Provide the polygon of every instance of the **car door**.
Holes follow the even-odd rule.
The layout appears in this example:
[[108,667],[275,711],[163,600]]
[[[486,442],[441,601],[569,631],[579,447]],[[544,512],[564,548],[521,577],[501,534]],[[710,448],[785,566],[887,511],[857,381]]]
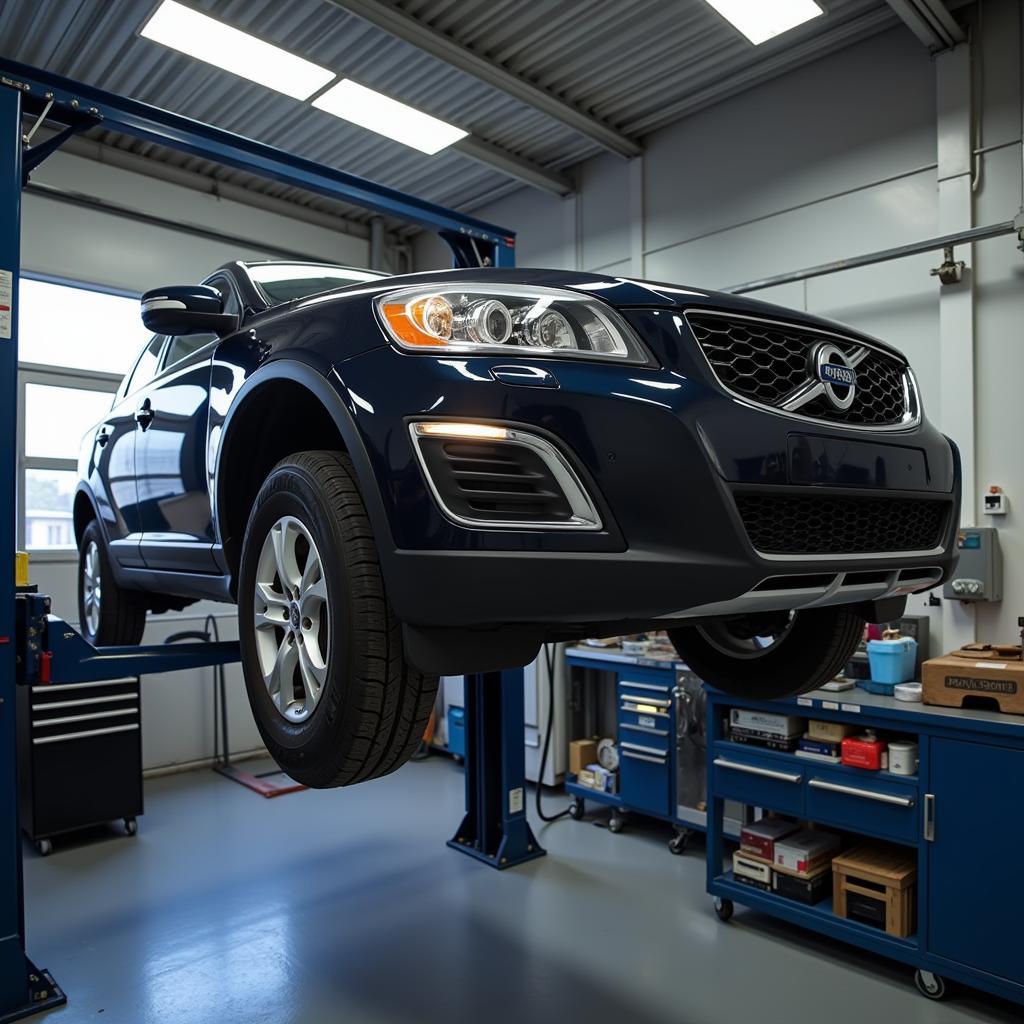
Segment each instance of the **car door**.
[[111,556],[120,564],[127,567],[138,567],[143,564],[140,549],[142,522],[139,504],[135,462],[137,430],[136,414],[139,393],[155,374],[167,339],[162,336],[154,336],[148,343],[116,395],[111,410],[95,431],[86,475],[96,500],[97,510],[106,535]]
[[[218,338],[211,333],[172,337],[164,351],[159,373],[141,394],[137,413],[136,472],[142,530],[141,553],[146,566],[157,570],[208,573],[219,572],[212,553],[215,536],[206,466],[211,365]],[[219,288],[225,296],[224,312],[238,313],[239,305],[229,282],[222,277],[205,282]]]

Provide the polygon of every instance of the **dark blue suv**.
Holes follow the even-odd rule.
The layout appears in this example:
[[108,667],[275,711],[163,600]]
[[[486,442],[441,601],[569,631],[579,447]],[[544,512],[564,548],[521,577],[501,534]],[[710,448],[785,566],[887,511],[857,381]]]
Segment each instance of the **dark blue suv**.
[[783,696],[819,686],[843,667],[868,622],[898,617],[908,594],[942,583],[954,566],[960,479],[957,448],[925,420],[914,375],[901,354],[877,340],[811,316],[727,295],[602,275],[536,270],[465,270],[390,277],[315,263],[227,264],[201,285],[155,289],[142,298],[143,319],[155,335],[121,386],[109,415],[85,438],[73,517],[81,551],[80,618],[86,636],[97,645],[138,643],[147,611],[161,612],[205,598],[238,603],[244,672],[254,714],[269,749],[289,773],[312,786],[340,785],[372,778],[399,767],[416,747],[431,708],[438,676],[529,663],[542,643],[665,628],[692,669],[708,682],[737,695]]

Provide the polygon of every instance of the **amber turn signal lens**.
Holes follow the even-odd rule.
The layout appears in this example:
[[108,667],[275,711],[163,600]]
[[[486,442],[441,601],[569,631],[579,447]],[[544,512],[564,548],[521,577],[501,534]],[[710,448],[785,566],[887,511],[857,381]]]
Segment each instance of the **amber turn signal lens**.
[[392,331],[400,341],[408,345],[437,347],[448,342],[451,337],[453,316],[452,305],[443,296],[433,295],[416,299],[411,303],[384,302],[380,308]]

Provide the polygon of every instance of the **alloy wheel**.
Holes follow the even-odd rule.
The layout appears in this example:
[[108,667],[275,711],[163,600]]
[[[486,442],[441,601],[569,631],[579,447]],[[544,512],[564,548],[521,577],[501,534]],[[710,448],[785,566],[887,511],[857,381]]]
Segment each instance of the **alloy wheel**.
[[86,625],[90,635],[96,636],[99,630],[101,606],[102,589],[101,568],[99,549],[95,541],[91,541],[86,550],[82,571],[83,577],[83,607]]
[[284,516],[273,525],[264,540],[257,564],[253,600],[253,626],[260,669],[267,692],[277,711],[290,722],[302,722],[312,714],[322,694],[328,671],[330,628],[325,574],[321,557],[309,531],[295,516]]

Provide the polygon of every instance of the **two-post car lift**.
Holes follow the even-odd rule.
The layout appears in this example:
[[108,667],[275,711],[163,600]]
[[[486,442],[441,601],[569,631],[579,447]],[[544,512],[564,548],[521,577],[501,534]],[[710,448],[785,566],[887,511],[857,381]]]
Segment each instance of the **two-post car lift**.
[[[514,262],[514,233],[389,188],[205,124],[30,67],[0,59],[0,1024],[64,1002],[66,997],[46,971],[38,971],[26,955],[16,751],[16,686],[79,682],[195,668],[238,661],[237,643],[95,649],[50,611],[48,597],[15,589],[15,534],[18,300],[21,191],[32,170],[72,135],[98,125],[310,191],[330,196],[436,231],[453,250],[455,266],[511,266]],[[467,676],[467,813],[451,844],[499,868],[543,854],[531,832],[525,816],[521,672]],[[62,126],[48,141],[31,146],[32,131],[23,136],[22,117]]]

